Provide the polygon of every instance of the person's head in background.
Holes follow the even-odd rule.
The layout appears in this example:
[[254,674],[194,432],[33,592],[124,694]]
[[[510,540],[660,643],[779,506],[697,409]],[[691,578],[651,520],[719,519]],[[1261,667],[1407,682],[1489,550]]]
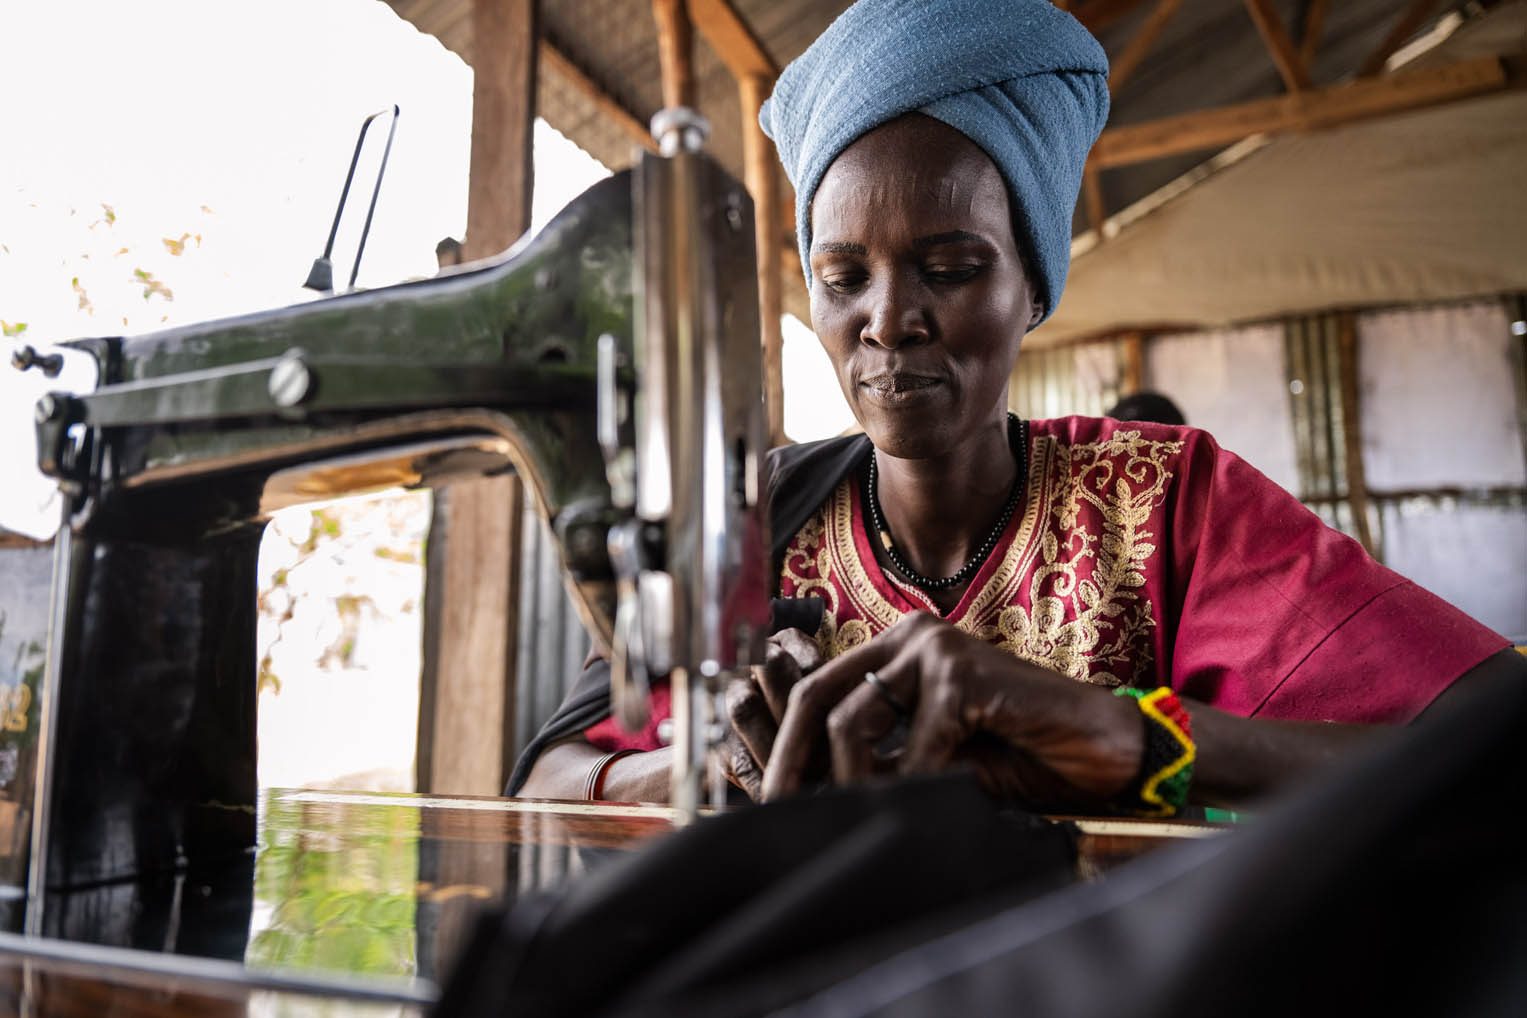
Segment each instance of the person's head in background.
[[1140,421],[1176,425],[1185,425],[1186,421],[1182,412],[1172,400],[1163,394],[1151,391],[1143,391],[1123,397],[1112,407],[1105,412],[1103,416],[1122,421]]

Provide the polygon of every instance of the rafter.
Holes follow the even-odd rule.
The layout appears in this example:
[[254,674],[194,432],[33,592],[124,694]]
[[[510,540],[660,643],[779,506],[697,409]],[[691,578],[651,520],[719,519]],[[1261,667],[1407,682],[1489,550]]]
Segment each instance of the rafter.
[[1499,90],[1508,85],[1507,70],[1499,58],[1482,57],[1437,67],[1395,73],[1381,78],[1359,79],[1331,87],[1164,118],[1150,122],[1104,130],[1089,158],[1100,169],[1128,165],[1183,153],[1227,146],[1252,135],[1324,128],[1444,103]]
[[1307,76],[1313,78],[1313,69],[1320,38],[1329,4],[1327,0],[1308,0],[1304,13],[1299,46],[1299,58]]
[[538,56],[542,63],[588,99],[600,113],[621,129],[633,142],[655,152],[658,148],[645,122],[597,83],[562,50],[550,40],[543,37],[539,46]]
[[1422,27],[1437,4],[1437,0],[1412,0],[1408,7],[1404,10],[1382,42],[1368,57],[1359,68],[1358,77],[1368,77],[1376,75],[1382,71],[1389,57]]
[[1069,10],[1087,29],[1095,34],[1102,31],[1128,14],[1141,4],[1145,0],[1077,0],[1062,8]]
[[1108,83],[1110,95],[1116,95],[1147,55],[1169,20],[1181,5],[1181,0],[1159,0],[1146,21],[1129,41],[1120,54],[1111,64]]
[[1286,90],[1292,94],[1311,88],[1312,83],[1309,77],[1307,68],[1296,50],[1270,0],[1245,0],[1245,5],[1261,36],[1284,82]]
[[689,0],[689,14],[694,25],[736,79],[741,81],[751,76],[763,76],[771,81],[778,76],[779,69],[751,29],[728,0]]

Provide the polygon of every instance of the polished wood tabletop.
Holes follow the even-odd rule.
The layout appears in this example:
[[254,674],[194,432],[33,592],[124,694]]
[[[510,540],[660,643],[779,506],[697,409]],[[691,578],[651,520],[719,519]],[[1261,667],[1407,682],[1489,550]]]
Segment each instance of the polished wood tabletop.
[[[55,892],[44,901],[53,938],[0,934],[0,1014],[60,1018],[106,1015],[424,1015],[480,909],[557,887],[676,828],[675,811],[650,805],[272,789],[264,795],[259,816],[259,845],[253,856],[130,884]],[[1077,826],[1079,876],[1095,879],[1124,861],[1181,839],[1212,835],[1223,828],[1201,823],[1066,818]]]

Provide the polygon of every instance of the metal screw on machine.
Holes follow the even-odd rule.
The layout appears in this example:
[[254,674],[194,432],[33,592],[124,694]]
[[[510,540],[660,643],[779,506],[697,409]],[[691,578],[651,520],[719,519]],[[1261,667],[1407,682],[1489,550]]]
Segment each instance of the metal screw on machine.
[[268,382],[268,392],[276,406],[284,409],[293,408],[306,401],[313,391],[313,374],[305,359],[303,350],[294,349],[287,352],[271,370]]
[[40,354],[32,345],[25,345],[14,351],[11,361],[13,367],[19,371],[26,371],[35,367],[41,370],[46,377],[55,378],[61,373],[64,361],[62,354]]
[[44,424],[58,417],[62,409],[62,404],[56,397],[50,394],[44,394],[37,402],[34,408],[35,421],[39,424]]

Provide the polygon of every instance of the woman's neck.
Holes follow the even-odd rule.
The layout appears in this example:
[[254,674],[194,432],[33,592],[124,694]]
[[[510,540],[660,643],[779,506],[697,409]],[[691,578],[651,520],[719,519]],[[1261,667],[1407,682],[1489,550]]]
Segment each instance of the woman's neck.
[[898,459],[877,451],[878,496],[884,521],[902,558],[922,575],[935,578],[954,575],[976,553],[1006,506],[1018,469],[1009,443],[1007,417],[1003,417],[942,457],[927,459]]

